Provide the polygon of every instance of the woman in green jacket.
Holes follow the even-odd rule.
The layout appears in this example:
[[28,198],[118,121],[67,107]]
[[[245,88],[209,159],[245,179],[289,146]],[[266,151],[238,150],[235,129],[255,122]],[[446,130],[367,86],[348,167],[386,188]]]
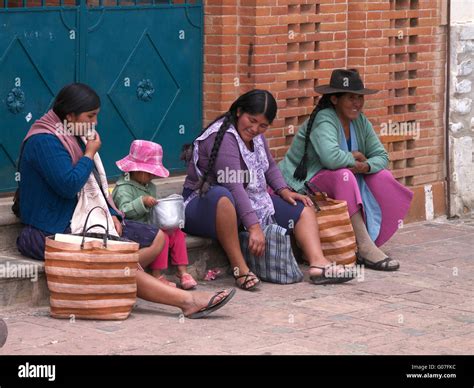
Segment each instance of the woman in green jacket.
[[281,170],[288,184],[296,191],[304,192],[306,180],[319,190],[327,193],[330,197],[347,201],[352,224],[355,232],[358,248],[358,262],[372,269],[390,271],[396,270],[400,267],[397,261],[389,257],[379,248],[395,233],[409,209],[413,193],[395,180],[388,170],[388,155],[367,118],[362,112],[365,94],[376,94],[377,90],[366,89],[357,70],[335,69],[331,76],[330,84],[319,86],[314,89],[323,95],[307,121],[299,129],[286,156],[279,164]]

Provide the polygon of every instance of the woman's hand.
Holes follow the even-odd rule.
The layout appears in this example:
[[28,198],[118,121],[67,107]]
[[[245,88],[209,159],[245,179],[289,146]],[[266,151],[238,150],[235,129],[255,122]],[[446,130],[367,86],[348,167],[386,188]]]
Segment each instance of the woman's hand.
[[148,208],[151,208],[157,204],[158,202],[154,197],[150,196],[143,196],[142,199],[144,206]]
[[88,139],[84,155],[85,156],[93,160],[94,156],[98,151],[101,147],[101,140],[99,135],[97,131],[94,131],[93,135],[88,137]]
[[265,252],[265,237],[259,223],[253,225],[248,228],[249,234],[249,249],[252,254],[257,257],[262,257]]
[[365,155],[358,151],[352,151],[352,154],[355,160],[360,162],[364,162],[368,159],[365,156]]
[[369,172],[370,168],[367,162],[362,162],[356,161],[354,166],[348,169],[351,171],[355,174],[359,173],[361,174],[365,174]]
[[285,188],[279,192],[280,197],[292,205],[296,206],[297,202],[297,200],[301,201],[306,206],[314,206],[313,202],[312,201],[308,196],[293,192],[287,188]]
[[122,231],[123,233],[122,226],[122,225],[120,221],[117,217],[118,216],[112,216],[112,221],[113,219],[115,229],[120,237],[121,235],[122,237]]

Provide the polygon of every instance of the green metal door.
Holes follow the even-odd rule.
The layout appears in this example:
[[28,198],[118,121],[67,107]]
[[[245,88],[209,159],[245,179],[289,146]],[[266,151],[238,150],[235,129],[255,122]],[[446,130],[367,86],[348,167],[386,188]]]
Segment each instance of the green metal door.
[[71,82],[84,82],[93,87],[101,97],[102,104],[98,127],[103,143],[101,155],[110,178],[120,174],[114,162],[127,154],[132,139],[146,139],[160,143],[164,150],[164,163],[172,172],[180,170],[183,166],[179,159],[181,145],[192,140],[202,125],[202,79],[203,15],[201,1],[186,1],[156,0],[152,2],[108,1],[80,0],[76,3],[67,4],[62,1],[55,6],[49,3],[36,7],[26,7],[25,1],[14,3],[10,0],[0,11],[0,191],[6,192],[15,190],[15,165],[21,141],[33,122],[50,107],[55,94],[65,85]]

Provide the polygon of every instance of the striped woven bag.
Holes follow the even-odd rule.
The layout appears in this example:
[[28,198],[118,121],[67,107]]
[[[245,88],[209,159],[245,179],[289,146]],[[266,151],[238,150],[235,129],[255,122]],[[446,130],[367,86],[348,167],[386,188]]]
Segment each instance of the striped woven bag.
[[82,236],[57,234],[46,238],[45,259],[45,268],[50,296],[50,308],[51,316],[55,318],[69,318],[107,320],[122,320],[128,317],[136,300],[137,289],[136,280],[136,273],[138,265],[138,255],[139,244],[106,234],[101,236],[88,234],[85,227]]
[[303,279],[303,274],[300,270],[293,254],[289,235],[286,235],[286,229],[274,223],[264,226],[263,232],[265,236],[265,252],[263,257],[256,257],[250,252],[249,245],[249,233],[245,231],[239,233],[239,238],[242,252],[250,270],[262,280],[268,282],[280,284],[288,284],[301,282]]
[[327,259],[337,263],[346,265],[355,263],[356,259],[356,250],[357,248],[355,236],[350,219],[347,203],[346,201],[329,198],[325,193],[318,191],[312,183],[306,182],[307,192],[315,205],[316,214],[319,227],[319,231],[322,248],[324,254]]

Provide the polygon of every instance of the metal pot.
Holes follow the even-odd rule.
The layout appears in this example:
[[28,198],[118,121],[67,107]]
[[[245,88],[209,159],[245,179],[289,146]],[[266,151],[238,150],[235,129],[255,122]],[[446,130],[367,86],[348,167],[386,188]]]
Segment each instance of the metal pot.
[[153,207],[151,215],[151,223],[157,226],[161,229],[166,230],[180,228],[180,229],[184,228],[185,218],[185,210],[183,197],[177,194],[173,194],[169,196],[158,200],[158,203]]

